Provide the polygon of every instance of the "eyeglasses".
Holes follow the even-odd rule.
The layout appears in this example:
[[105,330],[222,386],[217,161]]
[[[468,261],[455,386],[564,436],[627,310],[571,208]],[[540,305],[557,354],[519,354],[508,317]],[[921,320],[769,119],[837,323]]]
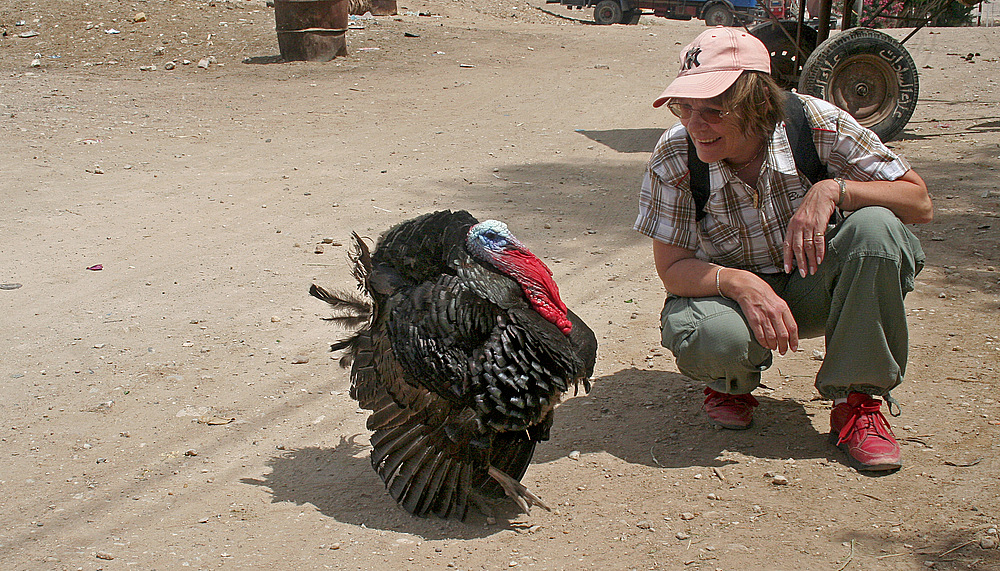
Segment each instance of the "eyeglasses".
[[688,104],[676,102],[672,102],[668,103],[669,110],[676,116],[684,121],[688,120],[697,112],[704,122],[710,124],[719,124],[730,112],[725,110],[713,108],[707,108],[697,109]]

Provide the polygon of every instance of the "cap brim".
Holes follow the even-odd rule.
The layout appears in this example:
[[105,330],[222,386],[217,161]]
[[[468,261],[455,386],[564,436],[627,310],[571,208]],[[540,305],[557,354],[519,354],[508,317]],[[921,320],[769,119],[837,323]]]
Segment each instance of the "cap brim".
[[653,108],[658,108],[671,98],[709,99],[718,96],[727,90],[743,72],[743,70],[720,70],[710,72],[685,75],[675,79],[653,103]]

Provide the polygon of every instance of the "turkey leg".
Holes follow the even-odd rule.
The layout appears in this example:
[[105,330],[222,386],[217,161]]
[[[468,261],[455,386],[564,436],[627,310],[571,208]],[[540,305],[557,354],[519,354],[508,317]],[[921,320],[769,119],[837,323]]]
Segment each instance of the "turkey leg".
[[488,474],[499,483],[504,490],[507,496],[514,500],[526,514],[530,512],[530,506],[537,505],[546,510],[551,512],[551,509],[526,487],[518,481],[501,471],[490,465],[488,470]]

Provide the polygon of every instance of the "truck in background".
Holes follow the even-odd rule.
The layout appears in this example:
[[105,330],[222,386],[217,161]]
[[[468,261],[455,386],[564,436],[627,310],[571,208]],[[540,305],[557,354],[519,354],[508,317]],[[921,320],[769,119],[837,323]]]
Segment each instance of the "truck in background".
[[[594,8],[594,21],[599,24],[636,24],[643,13],[651,13],[655,16],[681,20],[701,19],[709,26],[729,26],[749,24],[761,19],[765,19],[765,14],[757,0],[547,0],[548,3],[559,3],[570,8]],[[784,0],[766,0],[766,4],[778,19],[783,18],[785,14]]]

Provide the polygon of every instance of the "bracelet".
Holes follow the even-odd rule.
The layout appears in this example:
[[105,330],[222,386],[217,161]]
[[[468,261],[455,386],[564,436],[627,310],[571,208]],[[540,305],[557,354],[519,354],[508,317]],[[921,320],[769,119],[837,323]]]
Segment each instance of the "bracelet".
[[724,295],[721,289],[720,278],[721,272],[724,268],[723,266],[720,266],[716,273],[715,279],[715,283],[717,290],[718,295],[726,299],[731,299]]
[[839,186],[839,196],[835,204],[837,208],[841,207],[845,199],[846,195],[846,184],[843,178],[839,177],[835,179]]

